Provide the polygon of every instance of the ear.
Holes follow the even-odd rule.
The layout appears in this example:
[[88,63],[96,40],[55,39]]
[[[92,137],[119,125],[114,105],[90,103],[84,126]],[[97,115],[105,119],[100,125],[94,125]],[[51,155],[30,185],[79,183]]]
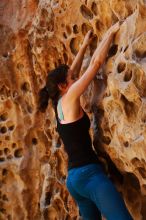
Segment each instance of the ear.
[[60,83],[59,82],[58,87],[60,91],[64,91],[66,89],[67,85],[67,83]]

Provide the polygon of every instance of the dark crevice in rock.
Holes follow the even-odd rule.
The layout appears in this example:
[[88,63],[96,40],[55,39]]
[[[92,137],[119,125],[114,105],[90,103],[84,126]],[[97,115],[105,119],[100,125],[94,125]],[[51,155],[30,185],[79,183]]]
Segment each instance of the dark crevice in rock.
[[129,82],[131,80],[133,73],[132,75],[132,70],[127,70],[125,73],[124,77],[124,81],[127,82]]
[[137,112],[136,107],[135,109],[135,104],[132,102],[128,101],[124,95],[121,95],[121,101],[123,102],[124,106],[125,112],[128,118],[133,117],[131,116],[136,116]]
[[126,67],[126,63],[122,62],[120,62],[117,67],[118,74],[119,73],[120,73],[124,71]]
[[117,44],[113,44],[110,48],[108,54],[108,58],[112,57],[113,56],[117,53],[118,49],[118,45]]
[[89,20],[93,18],[93,13],[91,12],[89,8],[84,5],[82,5],[81,4],[80,11],[84,18],[87,18],[85,19]]
[[93,10],[94,15],[97,15],[97,4],[94,2],[93,1],[91,8],[92,12]]

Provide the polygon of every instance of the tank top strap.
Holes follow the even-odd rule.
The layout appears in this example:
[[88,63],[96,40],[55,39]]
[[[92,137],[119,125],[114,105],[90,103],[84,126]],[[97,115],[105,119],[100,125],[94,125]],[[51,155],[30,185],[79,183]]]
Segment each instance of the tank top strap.
[[58,113],[59,114],[58,117],[60,120],[64,120],[64,115],[63,114],[61,102],[61,97],[58,101],[57,107]]

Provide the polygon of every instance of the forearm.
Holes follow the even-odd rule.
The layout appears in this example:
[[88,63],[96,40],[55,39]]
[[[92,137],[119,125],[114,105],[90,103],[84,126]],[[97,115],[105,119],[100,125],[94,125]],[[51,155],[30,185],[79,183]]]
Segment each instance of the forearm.
[[87,46],[86,44],[82,44],[82,45],[73,62],[70,68],[70,70],[71,70],[74,77],[78,77],[80,71],[84,56]]
[[110,46],[113,39],[114,34],[112,33],[107,33],[103,39],[100,43],[99,45],[95,51],[90,62],[90,65],[94,65],[96,62],[100,63],[101,66],[103,64],[105,60]]

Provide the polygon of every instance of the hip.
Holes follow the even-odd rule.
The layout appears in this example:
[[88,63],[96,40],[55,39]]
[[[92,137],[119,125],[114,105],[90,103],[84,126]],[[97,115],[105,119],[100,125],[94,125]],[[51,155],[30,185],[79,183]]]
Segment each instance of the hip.
[[104,171],[101,164],[99,163],[89,163],[91,164],[84,165],[80,167],[73,168],[68,171],[68,175],[67,179],[68,179],[72,180],[71,179],[75,180],[75,179],[79,180],[89,178],[92,176],[104,173]]

